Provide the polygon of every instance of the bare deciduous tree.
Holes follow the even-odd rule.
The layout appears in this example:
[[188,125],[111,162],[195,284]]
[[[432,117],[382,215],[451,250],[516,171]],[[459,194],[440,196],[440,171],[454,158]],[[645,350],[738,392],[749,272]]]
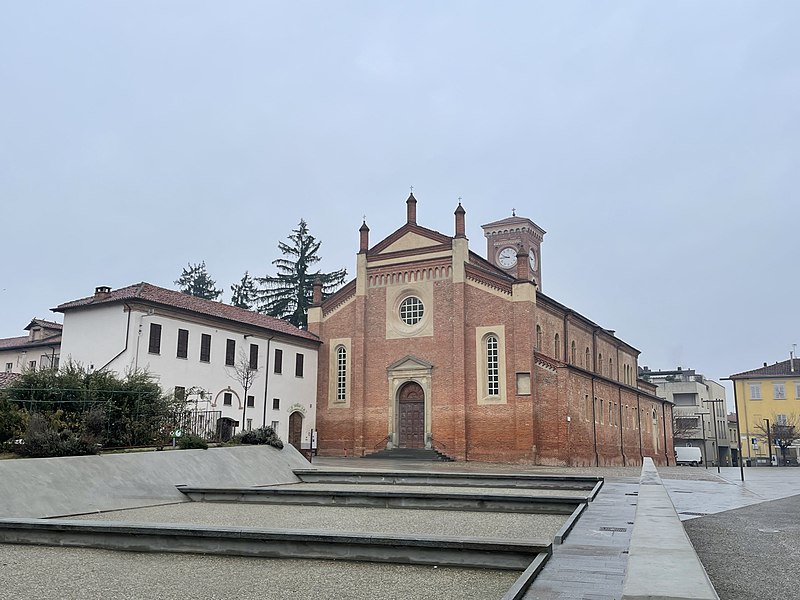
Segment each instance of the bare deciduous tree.
[[773,414],[769,421],[769,429],[765,420],[755,424],[755,428],[756,436],[768,443],[771,442],[777,448],[781,449],[782,464],[786,464],[786,452],[788,448],[800,435],[800,422],[796,414],[783,415]]
[[244,400],[242,404],[242,431],[246,426],[246,417],[248,393],[252,387],[258,375],[258,370],[257,365],[252,364],[249,357],[246,356],[243,351],[240,351],[238,357],[233,366],[231,366],[232,372],[228,370],[228,375],[239,383],[244,392]]

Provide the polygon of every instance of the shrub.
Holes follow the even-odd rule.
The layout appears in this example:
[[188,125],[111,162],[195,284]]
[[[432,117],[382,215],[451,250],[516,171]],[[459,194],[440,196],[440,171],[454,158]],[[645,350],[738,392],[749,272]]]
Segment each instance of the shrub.
[[77,435],[67,428],[59,432],[42,414],[32,414],[29,419],[27,430],[23,438],[23,444],[16,448],[17,453],[25,457],[41,457],[74,456],[93,454],[97,453],[96,445],[91,438]]
[[180,449],[208,449],[208,444],[202,437],[194,434],[187,434],[189,435],[184,435],[178,438],[177,444]]
[[262,428],[247,431],[241,434],[241,444],[264,445],[269,445],[279,449],[283,449],[283,443],[271,427],[262,427]]
[[25,424],[24,413],[4,398],[0,396],[0,444],[20,438],[25,428]]

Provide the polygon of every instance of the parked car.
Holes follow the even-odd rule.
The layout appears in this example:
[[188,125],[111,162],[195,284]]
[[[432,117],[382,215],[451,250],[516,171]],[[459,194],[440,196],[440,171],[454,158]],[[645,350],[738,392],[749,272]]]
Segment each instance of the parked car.
[[700,448],[694,447],[675,447],[675,454],[676,464],[681,465],[681,464],[685,465],[698,466],[702,461],[702,456]]

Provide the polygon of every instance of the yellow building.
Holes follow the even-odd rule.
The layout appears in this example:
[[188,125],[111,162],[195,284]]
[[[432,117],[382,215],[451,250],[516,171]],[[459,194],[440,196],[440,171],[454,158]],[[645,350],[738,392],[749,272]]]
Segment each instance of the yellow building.
[[[733,381],[737,412],[740,416],[739,421],[741,440],[741,456],[754,466],[758,464],[769,465],[770,458],[766,436],[768,421],[770,429],[775,425],[800,424],[800,358],[792,358],[770,365],[766,363],[760,368],[731,375],[728,379]],[[798,453],[797,440],[786,454],[793,464],[797,462]],[[773,460],[780,460],[781,452],[772,442],[772,452]]]

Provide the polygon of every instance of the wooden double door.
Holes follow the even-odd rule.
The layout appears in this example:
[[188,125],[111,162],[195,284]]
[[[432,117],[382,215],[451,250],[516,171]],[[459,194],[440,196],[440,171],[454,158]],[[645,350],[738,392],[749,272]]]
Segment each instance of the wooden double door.
[[400,389],[399,398],[399,441],[399,447],[406,448],[425,448],[425,401],[424,392],[421,386],[415,382],[408,382]]

